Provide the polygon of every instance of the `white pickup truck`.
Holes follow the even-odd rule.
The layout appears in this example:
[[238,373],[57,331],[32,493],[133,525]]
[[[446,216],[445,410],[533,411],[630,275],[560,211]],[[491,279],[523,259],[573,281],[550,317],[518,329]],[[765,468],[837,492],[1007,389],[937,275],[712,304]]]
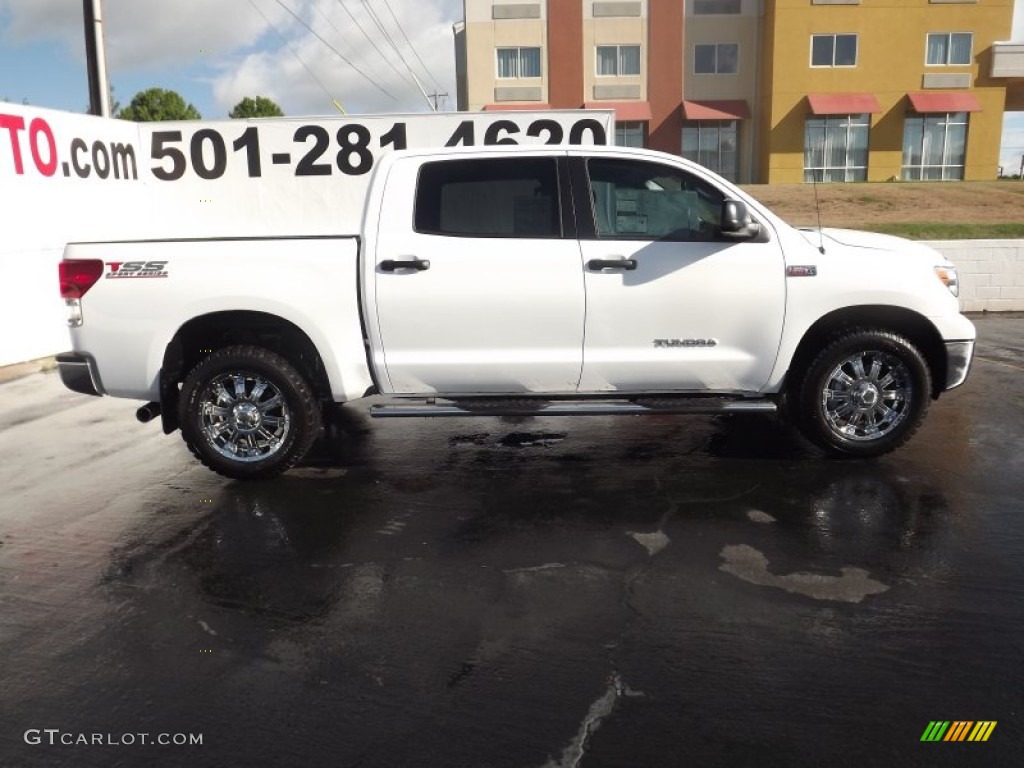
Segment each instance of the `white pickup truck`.
[[57,357],[64,383],[74,391],[151,401],[137,412],[142,421],[161,415],[165,433],[180,427],[186,443],[200,461],[221,474],[240,479],[272,476],[300,462],[321,431],[326,408],[375,393],[386,398],[374,416],[529,415],[782,412],[812,441],[832,452],[856,456],[880,455],[904,443],[920,424],[931,399],[965,381],[973,357],[975,328],[958,310],[956,269],[929,247],[900,239],[854,231],[793,229],[731,183],[679,157],[644,150],[610,147],[404,150],[382,157],[370,180],[360,232],[335,236],[142,241],[69,244],[60,267],[61,294],[67,306],[73,351]]

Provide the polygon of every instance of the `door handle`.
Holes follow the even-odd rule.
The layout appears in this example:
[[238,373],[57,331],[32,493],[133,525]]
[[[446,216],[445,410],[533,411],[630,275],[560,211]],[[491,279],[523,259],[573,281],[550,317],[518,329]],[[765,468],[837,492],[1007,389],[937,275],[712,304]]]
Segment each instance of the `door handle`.
[[591,259],[587,264],[587,268],[592,271],[600,271],[606,269],[620,269],[628,271],[634,271],[637,267],[637,259]]
[[430,261],[413,258],[410,260],[391,260],[393,259],[382,260],[379,265],[381,270],[385,272],[393,272],[400,269],[411,269],[419,271],[430,269]]

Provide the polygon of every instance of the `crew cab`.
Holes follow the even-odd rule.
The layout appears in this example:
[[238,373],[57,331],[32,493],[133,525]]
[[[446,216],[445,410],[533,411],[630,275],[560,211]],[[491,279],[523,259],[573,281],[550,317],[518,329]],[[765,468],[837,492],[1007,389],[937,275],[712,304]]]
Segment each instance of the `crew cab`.
[[269,477],[299,463],[321,431],[326,409],[370,394],[385,396],[374,416],[529,415],[780,412],[821,448],[845,455],[874,457],[909,440],[933,399],[964,382],[973,357],[975,330],[959,311],[956,269],[941,254],[919,243],[855,231],[794,229],[731,183],[677,156],[620,147],[498,147],[399,151],[379,159],[368,186],[360,231],[335,236],[72,243],[60,265],[61,293],[67,305],[73,350],[57,358],[64,383],[74,391],[147,401],[138,418],[161,417],[165,433],[179,429],[197,459],[229,478]]

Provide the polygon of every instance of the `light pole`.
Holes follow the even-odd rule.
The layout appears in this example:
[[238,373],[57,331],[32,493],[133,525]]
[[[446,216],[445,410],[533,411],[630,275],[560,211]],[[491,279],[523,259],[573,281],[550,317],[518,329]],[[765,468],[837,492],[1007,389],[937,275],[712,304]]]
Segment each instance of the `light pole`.
[[101,0],[83,0],[86,52],[90,101],[90,114],[106,117],[110,117],[110,101],[106,65],[103,33],[102,4]]

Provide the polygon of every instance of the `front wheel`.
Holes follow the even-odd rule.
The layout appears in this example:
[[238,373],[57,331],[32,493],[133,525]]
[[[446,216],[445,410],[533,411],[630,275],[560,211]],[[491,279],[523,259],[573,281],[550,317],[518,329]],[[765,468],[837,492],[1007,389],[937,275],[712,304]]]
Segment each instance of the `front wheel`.
[[862,329],[851,331],[833,339],[811,363],[798,388],[796,421],[804,435],[813,442],[832,452],[849,456],[870,457],[889,452],[906,442],[918,428],[928,408],[931,389],[931,378],[927,364],[919,350],[906,338],[888,331]]
[[202,463],[222,475],[236,479],[253,479],[271,477],[292,467],[306,454],[319,432],[321,421],[320,409],[309,385],[299,372],[283,357],[260,347],[239,345],[218,350],[198,364],[186,377],[180,397],[179,416],[183,438],[191,451]]

